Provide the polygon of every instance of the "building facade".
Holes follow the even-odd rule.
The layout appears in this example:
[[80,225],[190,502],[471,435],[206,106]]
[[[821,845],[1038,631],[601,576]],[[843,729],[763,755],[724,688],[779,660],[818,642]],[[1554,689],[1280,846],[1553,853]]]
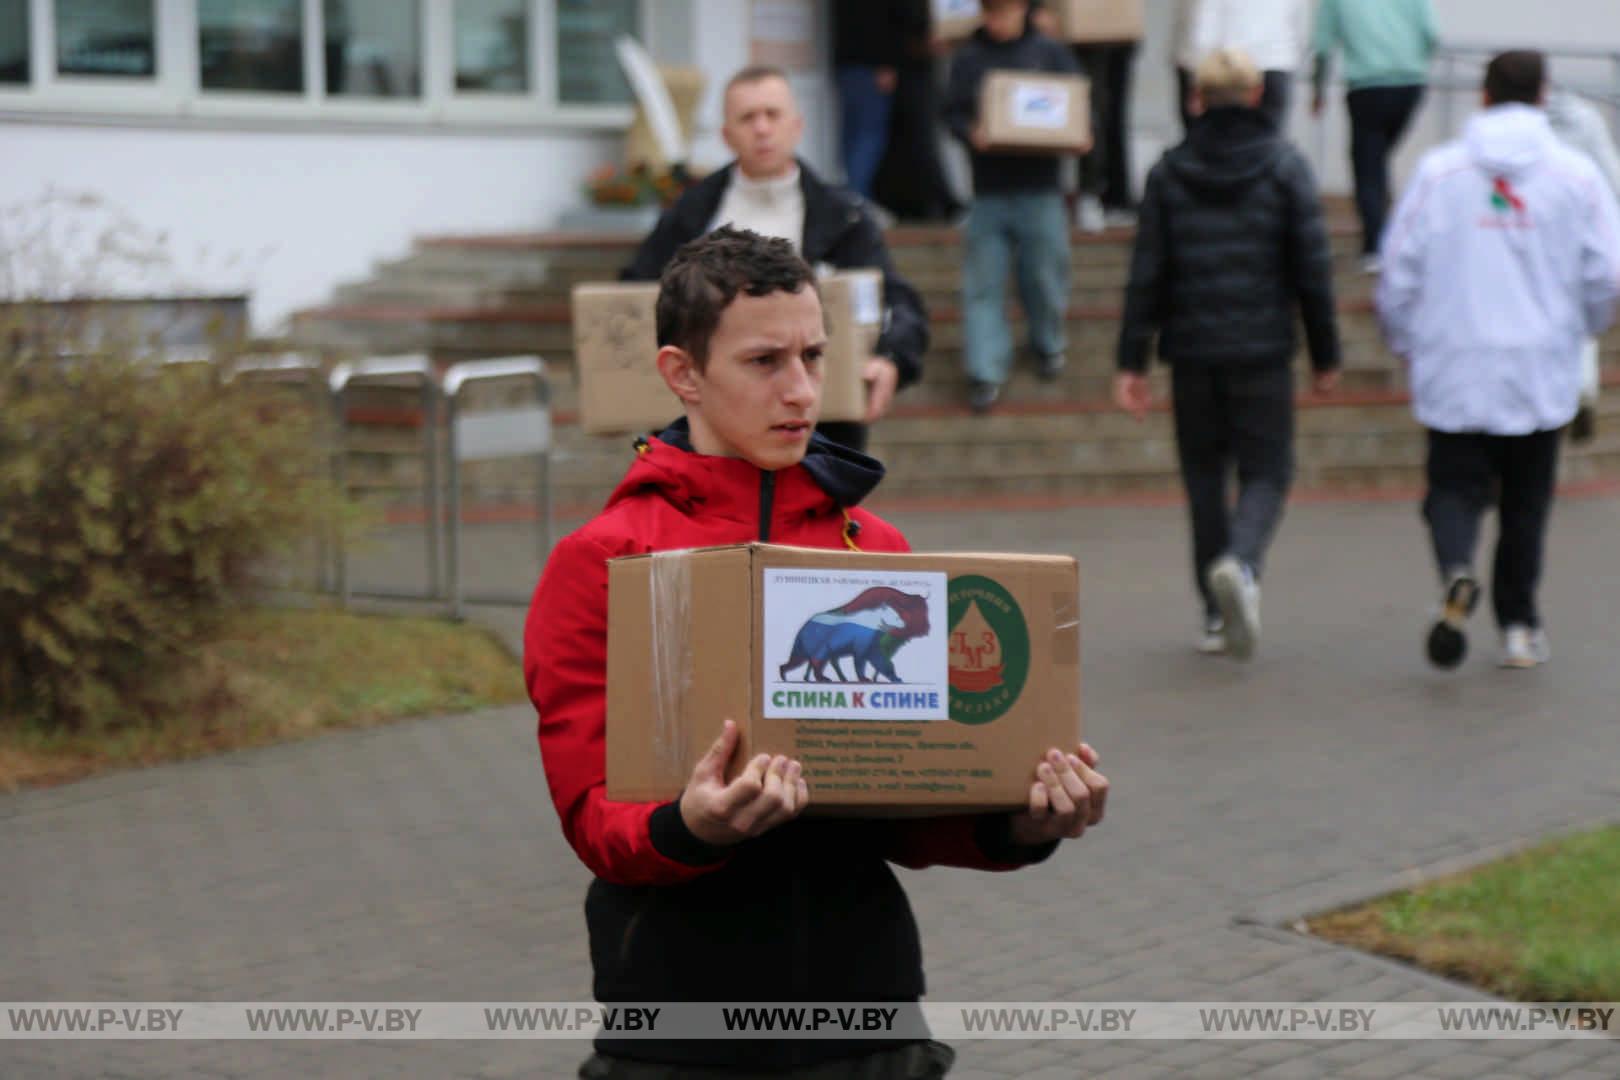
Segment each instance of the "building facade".
[[[31,227],[33,216],[92,205],[164,246],[166,262],[133,260],[96,287],[133,294],[250,293],[255,327],[271,331],[294,310],[322,302],[338,282],[364,277],[373,262],[401,255],[424,232],[540,231],[583,202],[582,187],[591,170],[620,158],[631,98],[611,52],[615,35],[634,33],[661,62],[698,67],[708,79],[692,156],[702,166],[721,162],[718,91],[726,76],[750,61],[777,60],[788,65],[808,119],[804,157],[836,175],[834,113],[826,59],[825,5],[814,0],[0,0],[0,249]],[[1620,47],[1620,5],[1610,0],[1547,0],[1533,7],[1508,0],[1435,0],[1447,38],[1518,44]],[[1139,174],[1176,137],[1167,41],[1171,0],[1149,0],[1149,38],[1137,63],[1134,133]],[[1330,191],[1347,187],[1342,106],[1315,122],[1299,100],[1289,130],[1314,157]],[[1403,161],[1456,126],[1473,102],[1461,93],[1453,110],[1432,99]],[[1593,61],[1593,79],[1620,70]],[[79,253],[81,263],[96,262],[94,248]]]

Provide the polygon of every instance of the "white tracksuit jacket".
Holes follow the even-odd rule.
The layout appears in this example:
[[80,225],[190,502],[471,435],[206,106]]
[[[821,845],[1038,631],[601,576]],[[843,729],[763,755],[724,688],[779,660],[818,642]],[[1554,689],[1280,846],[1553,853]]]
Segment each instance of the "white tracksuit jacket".
[[1408,361],[1414,411],[1419,422],[1438,431],[1518,435],[1559,428],[1574,418],[1580,393],[1580,356],[1583,339],[1601,334],[1611,322],[1620,288],[1620,205],[1591,161],[1558,141],[1541,109],[1505,104],[1485,110],[1470,120],[1462,139],[1428,152],[1403,196],[1384,238],[1377,307],[1389,347]]

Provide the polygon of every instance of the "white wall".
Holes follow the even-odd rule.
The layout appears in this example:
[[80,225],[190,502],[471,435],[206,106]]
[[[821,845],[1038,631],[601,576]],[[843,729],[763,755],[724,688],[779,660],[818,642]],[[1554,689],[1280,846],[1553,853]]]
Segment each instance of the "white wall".
[[590,133],[480,135],[254,131],[244,132],[0,123],[6,166],[0,173],[0,209],[36,203],[50,189],[92,193],[151,232],[164,233],[176,269],[151,280],[126,280],[130,291],[181,289],[206,292],[252,291],[252,320],[259,331],[272,328],[297,308],[322,303],[340,282],[364,278],[373,261],[405,254],[413,237],[424,233],[534,230],[550,227],[559,211],[580,201],[580,184],[593,168],[618,156],[622,137]]

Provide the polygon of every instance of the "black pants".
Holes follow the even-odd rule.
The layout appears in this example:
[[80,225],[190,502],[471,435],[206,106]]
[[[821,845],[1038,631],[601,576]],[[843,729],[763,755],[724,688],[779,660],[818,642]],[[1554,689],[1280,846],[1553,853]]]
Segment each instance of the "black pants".
[[582,1080],[912,1080],[935,1080],[945,1077],[954,1063],[956,1053],[949,1047],[939,1042],[923,1042],[850,1059],[835,1061],[785,1072],[767,1073],[731,1068],[710,1069],[700,1066],[654,1064],[595,1054],[581,1066],[578,1075]]
[[1097,196],[1106,209],[1132,209],[1135,205],[1132,191],[1129,152],[1129,116],[1131,75],[1138,46],[1135,42],[1114,44],[1074,46],[1074,53],[1091,80],[1092,94],[1091,107],[1095,140],[1093,149],[1081,159],[1081,192]]
[[1492,603],[1498,625],[1522,624],[1538,628],[1541,622],[1535,596],[1542,570],[1546,529],[1554,494],[1560,432],[1546,431],[1524,436],[1497,436],[1473,433],[1458,434],[1428,431],[1427,491],[1422,510],[1430,530],[1436,561],[1442,577],[1457,569],[1473,566],[1484,511],[1494,504],[1500,519],[1491,582]]
[[[1263,73],[1264,83],[1263,95],[1258,108],[1271,119],[1279,132],[1285,131],[1292,90],[1293,73],[1281,70],[1269,70]],[[1178,107],[1184,131],[1189,130],[1194,118],[1190,106],[1195,83],[1194,72],[1177,66]]]
[[1350,91],[1346,98],[1352,127],[1351,152],[1357,210],[1363,226],[1363,253],[1371,255],[1378,252],[1391,202],[1389,171],[1389,161],[1397,144],[1407,129],[1423,95],[1423,86],[1360,88]]
[[[1182,360],[1172,369],[1173,409],[1179,462],[1188,500],[1193,536],[1194,577],[1208,615],[1219,611],[1204,577],[1211,561],[1231,552],[1260,574],[1269,545],[1281,519],[1294,471],[1293,373],[1285,360],[1249,366],[1217,367]],[[1239,489],[1234,509],[1229,505],[1228,480],[1235,464]]]

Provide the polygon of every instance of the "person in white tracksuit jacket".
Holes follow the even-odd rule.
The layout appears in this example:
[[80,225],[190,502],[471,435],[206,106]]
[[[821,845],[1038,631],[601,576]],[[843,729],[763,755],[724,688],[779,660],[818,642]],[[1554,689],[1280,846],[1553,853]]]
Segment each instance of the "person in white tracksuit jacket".
[[1544,113],[1545,59],[1539,52],[1515,51],[1494,58],[1485,71],[1485,110],[1471,120],[1462,139],[1429,152],[1402,198],[1386,237],[1377,308],[1390,349],[1407,361],[1415,416],[1428,430],[1427,493],[1423,506],[1444,588],[1443,611],[1428,635],[1428,657],[1437,667],[1456,667],[1466,652],[1465,622],[1480,594],[1472,569],[1483,512],[1494,500],[1500,521],[1490,589],[1507,667],[1535,667],[1550,655],[1536,600],[1548,515],[1553,497],[1560,432],[1574,417],[1580,394],[1582,341],[1608,328],[1620,290],[1620,205],[1592,162],[1557,139]]
[[[1612,190],[1620,197],[1620,154],[1606,120],[1595,105],[1573,92],[1555,87],[1548,94],[1545,108],[1553,130],[1568,145],[1584,154],[1596,164]],[[1599,344],[1595,339],[1588,339],[1582,347],[1582,393],[1580,407],[1570,429],[1572,442],[1588,442],[1595,433],[1596,411],[1601,391]]]

